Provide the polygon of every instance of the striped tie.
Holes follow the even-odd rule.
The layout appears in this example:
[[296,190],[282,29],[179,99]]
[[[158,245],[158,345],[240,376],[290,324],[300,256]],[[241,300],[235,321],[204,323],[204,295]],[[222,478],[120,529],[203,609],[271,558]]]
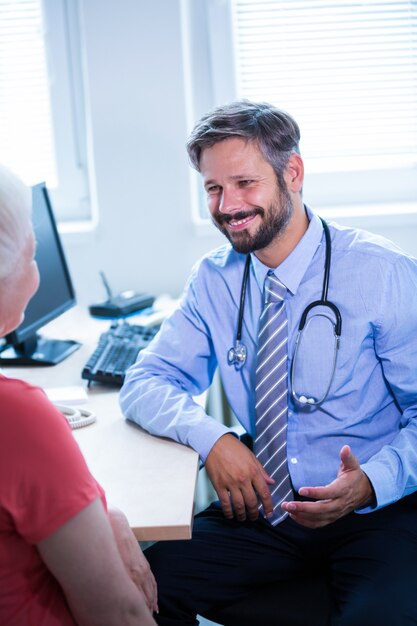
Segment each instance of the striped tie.
[[[287,396],[288,392],[287,375],[287,344],[288,340],[287,319],[285,305],[286,288],[276,277],[271,270],[265,279],[264,294],[264,306],[259,323],[258,348],[256,376],[256,436],[254,447],[256,456],[269,475],[275,480],[275,484],[270,486],[274,510],[273,518],[269,518],[270,524],[275,525],[282,521],[287,515],[280,507],[281,503],[288,498],[292,499],[292,487],[288,471],[286,446],[288,409]],[[263,513],[263,508],[261,504],[258,509]]]

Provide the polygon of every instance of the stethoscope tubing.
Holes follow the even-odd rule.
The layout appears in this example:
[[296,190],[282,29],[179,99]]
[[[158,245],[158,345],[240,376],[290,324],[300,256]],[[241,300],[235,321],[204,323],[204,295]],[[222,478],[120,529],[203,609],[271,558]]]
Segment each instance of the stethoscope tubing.
[[250,254],[248,254],[246,259],[241,289],[238,318],[238,323],[236,337],[236,343],[241,341],[242,330],[243,324],[244,306],[245,302],[247,285],[249,281],[249,274],[251,259]]
[[[294,400],[300,404],[318,405],[324,402],[328,395],[335,374],[336,368],[337,356],[342,327],[342,316],[337,306],[332,302],[328,300],[328,292],[331,264],[331,240],[328,225],[324,219],[320,218],[322,223],[325,236],[326,249],[325,253],[324,272],[321,299],[310,303],[304,310],[301,316],[297,333],[295,349],[290,371],[291,393]],[[320,306],[329,308],[333,311],[336,321],[334,326],[335,342],[335,346],[333,360],[332,372],[329,383],[323,396],[318,400],[297,394],[294,389],[295,367],[301,335],[306,323],[308,315],[312,309]],[[243,319],[247,285],[249,281],[249,274],[251,258],[249,253],[246,259],[242,281],[239,305],[238,320],[237,329],[234,346],[228,350],[228,364],[233,365],[234,363],[236,369],[240,369],[246,361],[247,353],[246,346],[241,342],[243,323]]]

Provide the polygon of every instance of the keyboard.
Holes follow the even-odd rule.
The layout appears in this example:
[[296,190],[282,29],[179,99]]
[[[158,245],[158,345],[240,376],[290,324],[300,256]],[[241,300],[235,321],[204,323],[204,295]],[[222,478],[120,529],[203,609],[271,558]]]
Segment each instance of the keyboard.
[[122,386],[127,369],[135,362],[139,351],[147,346],[159,329],[159,325],[147,328],[125,322],[121,322],[111,326],[107,331],[101,334],[96,348],[88,360],[82,371],[81,377],[88,381],[88,387],[93,382]]

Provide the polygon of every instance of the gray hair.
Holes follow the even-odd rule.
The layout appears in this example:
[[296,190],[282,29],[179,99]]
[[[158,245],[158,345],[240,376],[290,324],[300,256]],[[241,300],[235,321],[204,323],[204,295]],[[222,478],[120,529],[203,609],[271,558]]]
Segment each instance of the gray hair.
[[8,275],[19,260],[22,250],[32,229],[31,220],[31,192],[29,188],[24,185],[22,181],[6,168],[0,165],[0,280]]
[[255,103],[245,100],[240,100],[217,108],[202,117],[193,130],[187,142],[187,150],[192,166],[200,172],[200,160],[202,151],[223,140],[233,137],[240,137],[253,142],[257,145],[266,161],[271,165],[275,172],[279,183],[283,185],[283,173],[292,152],[299,152],[300,133],[298,125],[289,114],[267,103]]

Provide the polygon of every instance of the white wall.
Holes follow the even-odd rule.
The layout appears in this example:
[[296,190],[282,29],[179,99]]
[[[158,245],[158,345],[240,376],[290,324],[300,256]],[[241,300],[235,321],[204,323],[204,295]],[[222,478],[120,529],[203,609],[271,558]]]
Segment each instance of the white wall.
[[[79,300],[83,305],[105,295],[97,273],[103,269],[115,291],[130,288],[158,293],[167,292],[175,296],[179,295],[193,263],[205,252],[223,241],[213,226],[199,230],[192,222],[188,164],[184,145],[193,120],[187,119],[185,73],[183,64],[180,0],[80,0],[84,28],[88,107],[91,131],[93,197],[99,214],[98,226],[93,232],[64,234],[64,243]],[[417,257],[416,218],[410,218],[401,226],[396,218],[360,221],[350,220],[353,225],[361,225],[390,238]]]
[[86,49],[87,91],[94,170],[93,174],[99,219],[97,229],[92,233],[64,234],[64,242],[79,301],[85,303],[104,295],[97,270],[103,269],[115,290],[130,288],[158,293],[167,292],[176,295],[180,293],[194,261],[204,252],[216,246],[221,240],[213,228],[208,236],[197,237],[190,210],[189,167],[184,146],[188,132],[186,117],[181,35],[180,2],[175,0],[81,0]]

